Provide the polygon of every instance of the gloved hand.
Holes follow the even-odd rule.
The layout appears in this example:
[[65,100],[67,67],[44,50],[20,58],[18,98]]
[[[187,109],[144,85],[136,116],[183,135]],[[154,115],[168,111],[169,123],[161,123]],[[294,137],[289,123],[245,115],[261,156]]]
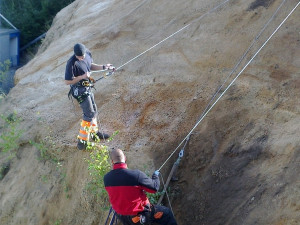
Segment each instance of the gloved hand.
[[153,175],[159,176],[160,173],[159,170],[155,170],[157,171],[154,171]]
[[83,74],[83,79],[91,77],[90,76],[90,72],[85,72],[87,73]]
[[116,68],[112,65],[114,64],[106,64],[106,69],[112,70]]

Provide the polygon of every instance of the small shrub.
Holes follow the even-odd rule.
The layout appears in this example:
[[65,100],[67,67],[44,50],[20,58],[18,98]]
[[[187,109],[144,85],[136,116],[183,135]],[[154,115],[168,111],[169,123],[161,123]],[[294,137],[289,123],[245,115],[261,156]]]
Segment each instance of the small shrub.
[[11,65],[11,61],[9,60],[5,60],[4,62],[0,62],[0,96],[1,96],[0,99],[4,98],[7,93],[8,93],[11,87],[13,87],[13,76],[11,76],[9,70]]
[[2,83],[6,81],[7,79],[8,72],[11,64],[11,61],[8,59],[3,62],[0,62],[0,83]]
[[61,225],[62,223],[62,219],[57,219],[54,221],[50,221],[50,224],[55,225]]
[[2,153],[10,153],[12,157],[13,156],[14,156],[16,151],[19,147],[20,143],[19,144],[19,139],[23,133],[23,131],[19,127],[21,120],[20,116],[19,118],[16,113],[13,113],[8,116],[0,115],[1,120],[4,121],[4,126],[1,128],[4,130],[0,136],[0,149]]
[[52,136],[50,135],[44,137],[37,142],[33,141],[29,141],[29,143],[33,145],[39,152],[39,160],[50,160],[55,163],[57,163],[59,162],[59,158],[58,156],[60,149],[56,147],[55,141],[54,141]]
[[99,146],[97,145],[95,146],[91,146],[90,159],[85,159],[88,163],[88,167],[89,173],[92,179],[89,183],[87,188],[90,191],[95,195],[100,198],[104,198],[107,199],[107,194],[104,185],[103,178],[106,173],[110,171],[111,167],[109,160],[109,158],[108,147],[104,145]]
[[[94,143],[88,142],[88,145],[87,150],[90,151],[89,159],[84,159],[87,160],[89,173],[92,179],[87,185],[87,190],[89,191],[101,201],[98,202],[100,202],[102,209],[108,209],[109,205],[108,197],[107,193],[105,189],[103,178],[105,174],[109,172],[111,169],[111,165],[109,157],[109,153],[108,146],[104,145],[99,145],[99,140],[98,140]],[[107,141],[107,143],[111,141],[118,133],[120,131],[117,131],[113,133],[113,134]]]

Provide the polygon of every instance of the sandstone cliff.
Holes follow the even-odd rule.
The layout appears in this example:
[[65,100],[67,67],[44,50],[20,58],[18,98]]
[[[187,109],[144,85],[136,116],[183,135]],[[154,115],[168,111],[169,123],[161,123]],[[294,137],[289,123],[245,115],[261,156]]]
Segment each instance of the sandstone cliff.
[[[73,104],[67,97],[69,89],[64,83],[64,73],[66,61],[72,54],[72,48],[75,43],[82,42],[90,49],[96,63],[112,63],[118,67],[189,23],[189,27],[127,65],[113,75],[97,83],[94,91],[100,114],[102,128],[109,133],[121,131],[109,145],[124,149],[127,155],[129,167],[144,170],[146,166],[150,171],[159,168],[196,123],[212,96],[228,75],[248,47],[282,2],[278,0],[229,1],[217,10],[197,20],[222,1],[174,0],[170,1],[132,0],[78,0],[58,13],[38,53],[28,64],[17,71],[15,79],[16,85],[1,104],[1,113],[10,113],[14,111],[24,120],[20,123],[24,132],[20,140],[21,145],[17,152],[17,157],[10,161],[9,170],[0,182],[0,224],[102,224],[105,216],[97,206],[95,199],[87,192],[86,185],[90,180],[85,159],[89,153],[76,150],[76,140],[81,112],[77,103]],[[299,114],[300,84],[300,30],[299,26],[300,12],[299,7],[279,30],[195,130],[187,147],[177,174],[178,181],[171,184],[173,211],[180,225],[219,224],[295,225],[300,223],[300,181],[299,177],[300,161],[300,118]],[[287,0],[247,55],[238,70],[242,68],[298,2],[297,0]],[[38,150],[30,144],[28,140],[38,140],[50,134],[57,146],[61,169],[50,161],[38,160]],[[161,170],[165,180],[172,165],[177,157],[177,152]],[[2,164],[8,157],[1,155]]]

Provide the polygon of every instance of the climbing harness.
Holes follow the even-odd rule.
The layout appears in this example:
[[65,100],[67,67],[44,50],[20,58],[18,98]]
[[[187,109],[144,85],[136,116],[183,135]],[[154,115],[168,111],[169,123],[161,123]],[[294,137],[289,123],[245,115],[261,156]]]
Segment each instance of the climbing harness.
[[85,87],[93,87],[93,85],[89,80],[85,80],[81,82],[81,85]]
[[107,217],[107,218],[105,222],[105,225],[116,225],[118,224],[118,220],[116,214],[116,213],[112,208],[111,206]]
[[[71,99],[71,95],[72,96],[77,100],[79,104],[83,102],[90,94],[90,88],[91,86],[83,81],[82,83],[84,84],[80,85],[71,85],[70,90],[68,94],[69,99]],[[88,82],[87,80],[86,82]],[[85,86],[86,85],[88,86]]]

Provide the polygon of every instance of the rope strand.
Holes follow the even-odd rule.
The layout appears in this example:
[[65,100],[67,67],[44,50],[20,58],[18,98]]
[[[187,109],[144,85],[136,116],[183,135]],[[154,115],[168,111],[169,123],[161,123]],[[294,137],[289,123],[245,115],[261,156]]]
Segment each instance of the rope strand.
[[165,193],[167,197],[169,205],[170,205],[170,208],[173,215],[174,217],[174,213],[172,207],[171,202],[168,195],[165,185],[164,180],[162,175],[160,173],[162,181],[164,188],[165,191],[166,189]]
[[116,67],[116,71],[122,68],[126,65],[143,55],[154,48],[167,40],[175,35],[188,27],[193,23],[202,19],[202,18],[216,10],[228,2],[230,0],[227,0],[225,1],[208,11],[200,17],[198,18],[192,22],[186,25],[172,34],[156,44],[146,50],[133,58],[128,61],[117,68]]
[[194,130],[201,122],[205,117],[211,110],[232,85],[241,74],[248,66],[259,53],[274,35],[284,23],[296,9],[299,6],[300,2],[300,0],[295,7],[292,10],[285,18],[275,30],[263,44],[250,60],[248,62],[237,75],[227,87],[221,94],[217,99],[204,114],[202,117],[191,130],[188,134],[182,141],[178,146],[170,155],[167,159],[158,170],[160,171],[161,169],[166,163],[175,153],[182,144],[191,134]]
[[204,110],[203,111],[200,117],[201,118],[207,110],[215,98],[227,81],[236,70],[241,63],[249,52],[250,50],[254,45],[260,37],[269,24],[274,18],[276,14],[277,14],[279,10],[286,1],[287,0],[283,0],[279,7],[277,9],[266,24],[264,26],[257,36],[254,39],[251,44],[248,48],[244,53],[229,75],[226,78],[221,86],[220,86],[211,99]]

